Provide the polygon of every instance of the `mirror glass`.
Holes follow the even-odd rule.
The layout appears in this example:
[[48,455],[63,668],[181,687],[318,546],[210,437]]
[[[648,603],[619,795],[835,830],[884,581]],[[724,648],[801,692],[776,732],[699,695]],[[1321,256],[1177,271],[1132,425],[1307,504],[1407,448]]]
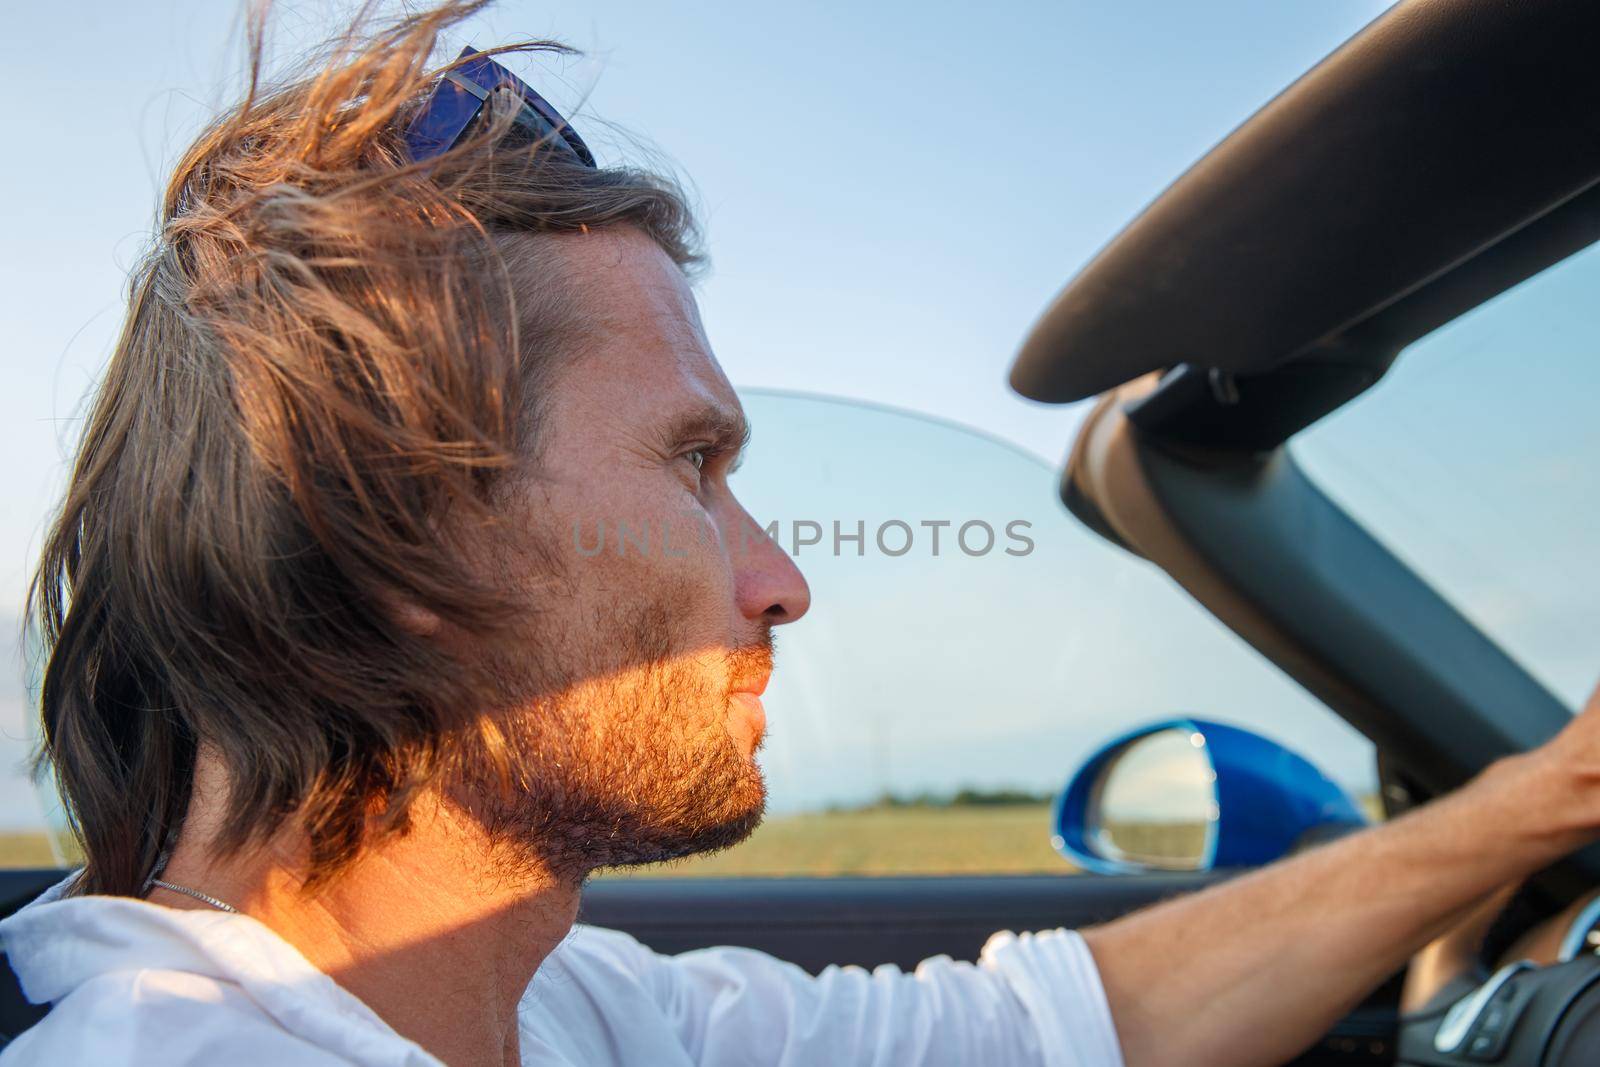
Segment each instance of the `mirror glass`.
[[1218,813],[1213,766],[1205,749],[1204,736],[1192,729],[1170,728],[1136,739],[1108,763],[1095,787],[1088,815],[1089,838],[1104,858],[1172,870],[1200,870],[1207,866],[1209,837]]

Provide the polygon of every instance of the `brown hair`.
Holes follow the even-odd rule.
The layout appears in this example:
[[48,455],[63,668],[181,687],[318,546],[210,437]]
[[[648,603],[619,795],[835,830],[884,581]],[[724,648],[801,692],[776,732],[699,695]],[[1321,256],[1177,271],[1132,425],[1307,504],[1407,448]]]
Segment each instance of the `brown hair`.
[[[335,874],[374,839],[403,827],[409,798],[438,774],[448,712],[467,696],[442,651],[397,624],[383,606],[411,602],[475,633],[496,625],[502,606],[495,589],[467,573],[440,517],[487,517],[493,476],[512,462],[536,414],[541,368],[582,329],[558,279],[517,290],[543,235],[628,225],[647,232],[682,266],[695,262],[693,221],[682,197],[667,180],[630,169],[589,169],[550,148],[509,138],[512,114],[502,112],[444,157],[414,165],[404,152],[399,131],[436,79],[428,64],[439,32],[484,4],[456,1],[384,24],[360,21],[292,79],[262,84],[263,7],[252,11],[250,85],[243,101],[211,125],[181,159],[164,194],[156,243],[132,274],[128,317],[90,411],[61,512],[46,542],[29,599],[47,658],[42,691],[43,746],[87,861],[78,892],[139,894],[184,816],[200,746],[217,755],[229,779],[223,850],[263,840],[292,816],[309,832],[312,884]],[[560,50],[547,41],[517,48]]]

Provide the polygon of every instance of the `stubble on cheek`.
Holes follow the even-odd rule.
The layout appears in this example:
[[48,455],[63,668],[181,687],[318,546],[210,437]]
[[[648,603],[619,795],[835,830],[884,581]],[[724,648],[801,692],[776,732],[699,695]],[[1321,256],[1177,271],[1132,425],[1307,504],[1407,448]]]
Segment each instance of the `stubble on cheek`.
[[671,582],[647,603],[614,601],[601,609],[532,611],[512,647],[498,650],[492,670],[497,710],[481,715],[459,749],[455,796],[481,822],[498,854],[510,865],[532,865],[580,879],[599,867],[642,864],[727,847],[745,838],[759,822],[766,798],[761,772],[729,735],[728,653],[720,647],[697,647],[679,609],[687,590]]

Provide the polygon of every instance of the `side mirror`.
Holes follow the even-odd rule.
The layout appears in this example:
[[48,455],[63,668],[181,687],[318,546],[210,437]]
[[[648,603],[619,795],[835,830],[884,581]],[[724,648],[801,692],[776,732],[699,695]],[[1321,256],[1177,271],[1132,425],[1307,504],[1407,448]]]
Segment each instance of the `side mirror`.
[[1303,757],[1248,730],[1196,719],[1176,719],[1150,725],[1118,738],[1088,759],[1057,798],[1052,845],[1066,858],[1091,873],[1119,874],[1153,870],[1200,871],[1265,864],[1304,846],[1366,825],[1366,819],[1348,795]]

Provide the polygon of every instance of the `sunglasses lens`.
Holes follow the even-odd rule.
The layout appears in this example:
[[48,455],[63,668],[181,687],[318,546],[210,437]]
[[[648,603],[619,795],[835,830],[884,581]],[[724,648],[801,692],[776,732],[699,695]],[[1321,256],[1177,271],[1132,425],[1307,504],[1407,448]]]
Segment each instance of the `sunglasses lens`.
[[522,101],[523,106],[516,123],[537,132],[539,138],[573,154],[587,167],[594,168],[596,163],[588,148],[573,129],[551,105],[530,88],[518,82],[516,90]]
[[441,154],[453,146],[482,107],[481,100],[450,79],[441,79],[425,104],[416,115],[406,131],[406,143],[412,159],[419,162]]
[[440,155],[454,146],[491,97],[509,93],[519,109],[514,125],[529,136],[529,143],[547,143],[574,155],[585,167],[597,167],[591,152],[570,125],[538,94],[507,69],[469,48],[463,52],[461,65],[442,79],[407,129],[406,140],[412,159],[419,162]]

